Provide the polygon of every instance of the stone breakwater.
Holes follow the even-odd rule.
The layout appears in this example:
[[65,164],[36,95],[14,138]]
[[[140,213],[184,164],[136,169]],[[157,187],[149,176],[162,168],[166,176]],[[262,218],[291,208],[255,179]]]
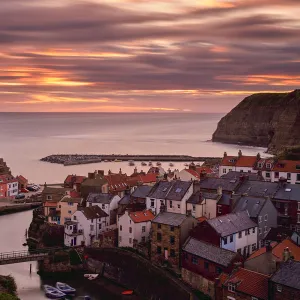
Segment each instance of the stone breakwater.
[[73,165],[84,164],[95,163],[103,161],[131,161],[129,160],[138,161],[150,161],[173,162],[208,162],[211,164],[216,164],[220,162],[221,158],[219,157],[197,157],[185,155],[133,155],[109,154],[111,155],[104,154],[94,155],[66,154],[60,155],[50,155],[39,160],[46,162],[61,164],[66,165],[64,166]]

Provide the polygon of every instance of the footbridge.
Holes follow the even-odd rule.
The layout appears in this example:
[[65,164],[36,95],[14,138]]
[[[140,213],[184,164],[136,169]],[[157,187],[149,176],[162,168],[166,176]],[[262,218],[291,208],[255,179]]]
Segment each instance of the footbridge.
[[26,250],[18,251],[6,252],[0,253],[0,265],[4,265],[11,264],[26,262],[31,261],[36,261],[43,260],[48,256],[54,252],[59,250],[63,250],[66,248],[44,248],[46,249]]

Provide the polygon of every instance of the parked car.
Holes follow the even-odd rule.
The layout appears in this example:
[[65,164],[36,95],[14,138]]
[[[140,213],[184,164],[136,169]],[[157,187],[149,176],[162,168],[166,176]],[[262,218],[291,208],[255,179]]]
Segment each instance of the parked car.
[[24,199],[25,198],[25,194],[21,193],[17,195],[16,194],[15,199]]
[[34,192],[38,190],[36,187],[32,186],[27,186],[27,190],[32,191],[30,192]]
[[20,192],[23,193],[28,193],[29,191],[29,190],[25,188],[21,188]]

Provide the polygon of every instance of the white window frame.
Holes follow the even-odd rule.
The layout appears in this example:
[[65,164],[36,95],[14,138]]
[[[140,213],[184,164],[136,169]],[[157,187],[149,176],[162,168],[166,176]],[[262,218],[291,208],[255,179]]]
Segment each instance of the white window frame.
[[268,214],[265,214],[264,219],[264,221],[268,221]]
[[264,233],[267,233],[268,229],[268,226],[264,226]]
[[300,214],[297,214],[297,223],[300,223]]
[[278,292],[282,292],[282,286],[279,284],[276,285],[276,289]]
[[226,174],[226,168],[223,169],[223,174]]
[[228,285],[228,291],[233,292],[235,292],[236,289],[235,284],[229,282]]
[[262,216],[259,216],[258,219],[258,223],[261,223],[262,221]]
[[263,234],[262,233],[262,228],[259,228],[259,235]]
[[155,207],[155,199],[150,199],[150,207],[153,208]]
[[298,211],[300,211],[300,202],[298,202]]

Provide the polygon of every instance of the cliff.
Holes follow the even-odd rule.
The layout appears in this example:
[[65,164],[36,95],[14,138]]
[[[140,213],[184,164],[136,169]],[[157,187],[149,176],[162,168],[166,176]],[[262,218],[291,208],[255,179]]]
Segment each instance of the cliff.
[[300,89],[289,93],[264,93],[254,94],[246,98],[241,102],[231,111],[219,121],[217,128],[212,137],[212,141],[217,142],[246,145],[252,146],[267,147],[269,153],[276,153],[288,146],[300,145]]

